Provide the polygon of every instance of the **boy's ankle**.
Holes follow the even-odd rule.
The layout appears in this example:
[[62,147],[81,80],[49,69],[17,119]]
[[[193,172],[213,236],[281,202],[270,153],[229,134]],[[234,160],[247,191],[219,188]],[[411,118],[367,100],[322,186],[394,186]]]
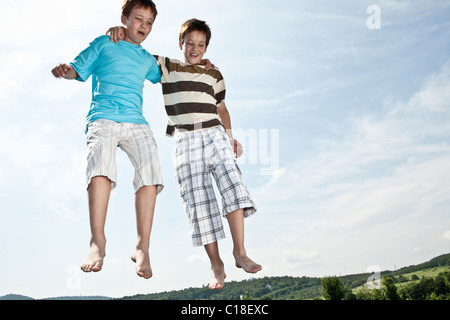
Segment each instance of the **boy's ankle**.
[[233,255],[235,258],[246,257],[247,255],[245,248],[238,248],[236,249],[237,248],[233,249]]
[[106,237],[104,236],[95,236],[91,237],[90,243],[91,247],[93,245],[95,245],[99,247],[105,247],[106,245]]
[[138,241],[136,245],[136,250],[145,251],[149,251],[150,244],[148,243],[150,242],[142,241]]

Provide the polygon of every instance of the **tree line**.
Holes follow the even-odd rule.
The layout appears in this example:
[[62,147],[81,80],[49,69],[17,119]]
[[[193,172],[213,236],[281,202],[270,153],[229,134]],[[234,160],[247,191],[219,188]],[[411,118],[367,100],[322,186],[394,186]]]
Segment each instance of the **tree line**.
[[433,299],[450,299],[450,288],[449,271],[443,268],[444,272],[433,278],[419,278],[413,275],[411,280],[406,278],[405,274],[426,270],[432,268],[437,268],[450,266],[450,254],[445,254],[418,265],[405,267],[395,271],[381,271],[382,281],[378,289],[365,288],[356,290],[351,290],[365,285],[372,274],[367,273],[347,275],[336,277],[325,277],[321,278],[311,277],[294,277],[290,276],[270,277],[227,282],[225,287],[218,291],[209,289],[207,284],[200,287],[149,294],[131,296],[120,298],[120,300],[228,300],[251,299],[294,300],[321,299],[357,299],[361,300],[390,299],[418,300]]
[[[418,277],[413,275],[411,279],[417,281],[411,281],[403,285],[397,286],[399,279],[392,276],[386,275],[382,276],[380,288],[369,288],[365,287],[357,291],[353,291],[349,288],[344,286],[343,282],[337,277],[325,277],[321,279],[322,289],[322,298],[329,300],[450,300],[450,271],[440,273],[434,278],[424,277],[417,282]],[[402,277],[400,280],[404,280]]]

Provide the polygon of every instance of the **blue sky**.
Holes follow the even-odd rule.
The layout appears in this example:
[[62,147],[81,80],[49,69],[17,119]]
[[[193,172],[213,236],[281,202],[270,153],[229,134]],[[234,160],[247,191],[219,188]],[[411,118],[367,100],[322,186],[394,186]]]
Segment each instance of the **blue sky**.
[[[178,27],[186,20],[194,17],[206,20],[214,33],[206,56],[223,72],[227,87],[227,103],[236,137],[244,143],[247,153],[239,162],[249,189],[258,206],[258,214],[246,220],[247,252],[264,267],[257,276],[323,276],[366,272],[370,266],[392,269],[422,262],[450,251],[450,32],[450,3],[443,1],[236,1],[198,1],[194,4],[168,0],[156,2],[159,14],[151,35],[142,45],[150,52],[181,59],[177,43]],[[191,247],[187,222],[174,177],[172,156],[175,143],[164,135],[166,121],[160,85],[145,84],[144,111],[157,140],[166,188],[158,198],[151,241],[151,260],[154,277],[148,281],[137,277],[130,259],[136,239],[132,178],[133,170],[125,154],[118,150],[118,188],[112,193],[106,228],[108,243],[104,269],[98,274],[85,274],[77,270],[88,251],[89,233],[87,198],[84,184],[85,152],[84,118],[90,102],[90,84],[54,79],[49,71],[59,62],[69,62],[95,38],[111,26],[120,24],[121,0],[33,1],[0,1],[1,48],[0,53],[0,210],[2,221],[0,225],[0,294],[17,293],[39,298],[70,295],[102,295],[114,297],[202,286],[210,282],[209,264],[203,249]],[[233,267],[231,238],[227,229],[227,238],[219,243],[229,281],[247,279],[251,276]],[[366,10],[373,5],[379,9],[379,29],[369,28],[374,12]]]

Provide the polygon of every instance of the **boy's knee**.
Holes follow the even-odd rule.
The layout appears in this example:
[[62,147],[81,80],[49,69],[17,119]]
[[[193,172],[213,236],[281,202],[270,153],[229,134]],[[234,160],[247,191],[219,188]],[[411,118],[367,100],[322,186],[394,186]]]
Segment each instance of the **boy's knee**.
[[136,192],[136,195],[141,194],[152,194],[156,195],[157,191],[157,186],[155,185],[143,185],[145,186],[141,186]]
[[110,179],[106,176],[96,176],[91,178],[89,185],[90,187],[93,184],[104,184],[108,183],[111,184],[111,179]]

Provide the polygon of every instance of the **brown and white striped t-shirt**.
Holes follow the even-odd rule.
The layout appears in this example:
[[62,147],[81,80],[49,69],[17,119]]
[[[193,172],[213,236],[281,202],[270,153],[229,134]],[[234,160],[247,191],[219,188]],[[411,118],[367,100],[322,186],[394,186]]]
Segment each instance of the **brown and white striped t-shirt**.
[[224,80],[221,73],[217,70],[205,70],[203,67],[182,62],[181,61],[160,56],[155,56],[161,68],[161,81],[166,112],[169,117],[166,135],[173,136],[176,129],[191,131],[213,127],[222,125],[217,112],[217,107],[224,101],[226,89]]

